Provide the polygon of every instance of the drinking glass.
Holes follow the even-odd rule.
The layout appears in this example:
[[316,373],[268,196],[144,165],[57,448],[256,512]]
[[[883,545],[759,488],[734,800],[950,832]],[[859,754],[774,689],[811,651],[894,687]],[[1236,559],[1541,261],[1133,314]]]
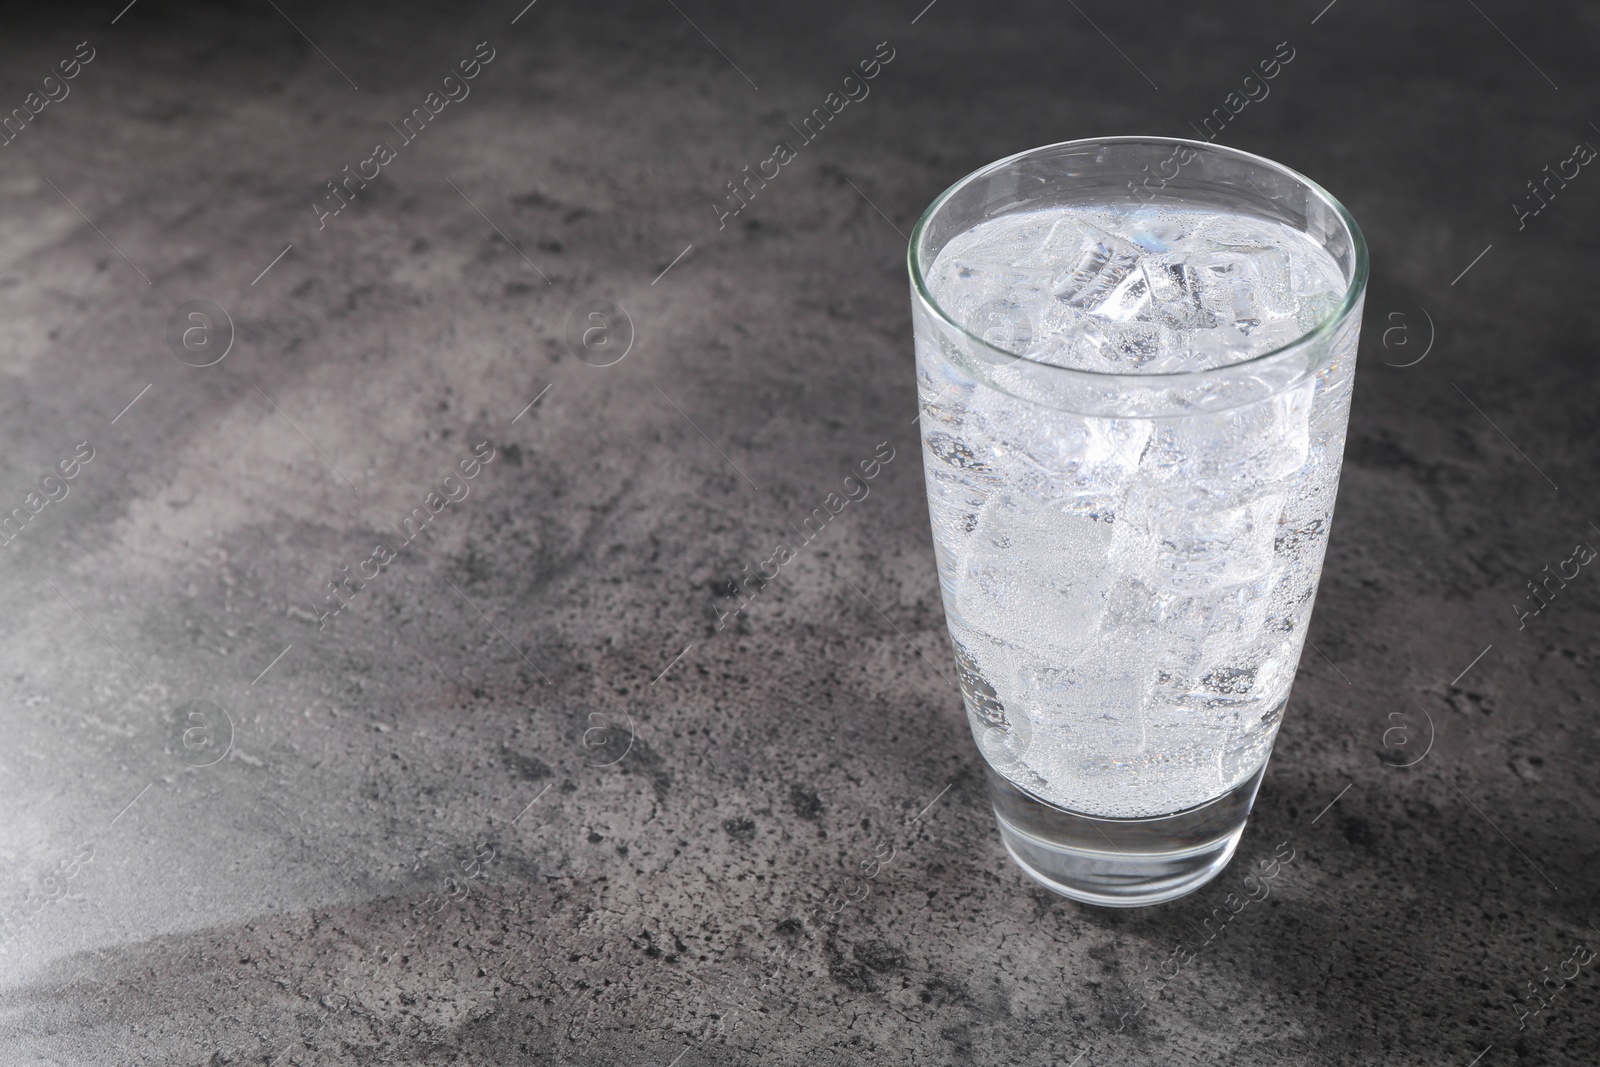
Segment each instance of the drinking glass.
[[[1264,158],[1211,143],[1151,137],[1115,137],[1048,145],[995,162],[962,179],[933,202],[915,227],[908,252],[926,482],[941,590],[960,689],[986,772],[1001,837],[1012,858],[1038,882],[1074,900],[1105,906],[1150,905],[1192,892],[1222,871],[1239,843],[1288,700],[1321,572],[1343,451],[1368,263],[1365,243],[1349,212],[1310,179]],[[989,271],[998,288],[982,306],[945,307],[929,277],[943,248],[983,223],[1033,225],[1006,215],[1086,209],[1157,218],[1175,213],[1235,232],[1290,232],[1332,280],[1321,301],[1256,338],[1257,351],[1231,362],[1174,363],[1174,331],[1138,321],[1114,328],[1149,348],[1121,366],[1074,367],[1032,353],[1061,309],[1037,271],[1065,270],[1069,289],[1116,260],[1100,247],[1051,265],[1051,241],[1022,267]],[[1220,279],[1242,253],[1224,250],[1194,269]],[[1190,269],[1168,258],[1149,273],[1151,287]],[[1249,249],[1254,271],[1271,268],[1273,249]]]

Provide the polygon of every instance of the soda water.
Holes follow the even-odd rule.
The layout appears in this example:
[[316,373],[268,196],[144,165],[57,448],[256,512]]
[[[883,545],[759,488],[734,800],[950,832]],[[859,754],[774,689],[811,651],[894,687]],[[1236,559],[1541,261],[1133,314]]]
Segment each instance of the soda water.
[[[942,360],[924,361],[918,374],[932,525],[957,671],[974,734],[990,765],[1021,789],[1070,811],[1105,817],[1141,817],[1176,812],[1221,796],[1259,771],[1270,751],[1301,652],[1328,536],[1350,399],[1356,334],[1349,332],[1320,372],[1261,401],[1171,417],[1110,418],[1053,410],[964,376]],[[1271,220],[1177,205],[1103,201],[1013,212],[985,220],[949,240],[925,273],[931,296],[965,330],[1026,361],[1104,375],[1180,375],[1248,361],[1294,342],[1333,314],[1349,284],[1335,257],[1302,231]]]

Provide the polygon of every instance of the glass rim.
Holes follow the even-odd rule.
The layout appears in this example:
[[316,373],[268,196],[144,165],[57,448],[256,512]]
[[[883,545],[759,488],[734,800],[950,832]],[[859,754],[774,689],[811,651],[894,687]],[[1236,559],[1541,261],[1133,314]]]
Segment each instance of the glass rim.
[[[1298,171],[1259,155],[1213,142],[1153,135],[1120,135],[1075,139],[1027,149],[995,161],[968,173],[941,193],[922,213],[910,236],[906,255],[914,293],[940,320],[979,348],[1011,362],[1020,362],[1053,374],[1099,383],[1126,382],[1147,388],[1211,377],[1218,378],[1258,365],[1324,340],[1345,320],[1364,295],[1369,273],[1369,250],[1359,226],[1344,205],[1321,185]],[[1228,155],[1277,172],[1302,185],[1332,208],[1350,235],[1355,263],[1340,303],[1311,328],[1287,343],[1241,361],[1191,370],[1153,374],[1123,373],[1068,367],[1047,363],[993,344],[969,330],[946,311],[928,289],[919,261],[918,250],[928,225],[953,196],[972,183],[1033,156],[1058,149],[1119,143],[1174,147],[1183,146]]]

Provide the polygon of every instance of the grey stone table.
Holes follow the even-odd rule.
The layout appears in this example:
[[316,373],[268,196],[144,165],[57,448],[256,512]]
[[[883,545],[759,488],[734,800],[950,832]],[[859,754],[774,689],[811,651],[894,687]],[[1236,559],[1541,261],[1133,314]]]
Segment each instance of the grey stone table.
[[[1578,142],[1597,144],[1593,7],[1462,4],[930,4],[533,3],[321,6],[297,0],[225,5],[116,3],[9,14],[3,40],[0,265],[4,642],[0,649],[0,1062],[7,1064],[1430,1064],[1594,1064],[1600,968],[1578,963],[1599,941],[1595,694],[1600,578],[1588,569],[1528,592],[1599,535],[1594,293],[1600,176],[1572,160]],[[1307,653],[1252,823],[1233,869],[1190,899],[1127,913],[1082,908],[1033,887],[1001,852],[951,674],[920,482],[903,246],[920,208],[974,166],[1033,145],[1099,133],[1199,131],[1281,160],[1323,180],[1365,224],[1375,265],[1339,512]],[[866,460],[877,476],[735,614],[725,594]],[[1232,911],[1242,874],[1278,856],[1271,897]],[[782,140],[794,151],[739,201],[727,184],[764,169]],[[1268,83],[1246,77],[1279,52],[1291,54]]]

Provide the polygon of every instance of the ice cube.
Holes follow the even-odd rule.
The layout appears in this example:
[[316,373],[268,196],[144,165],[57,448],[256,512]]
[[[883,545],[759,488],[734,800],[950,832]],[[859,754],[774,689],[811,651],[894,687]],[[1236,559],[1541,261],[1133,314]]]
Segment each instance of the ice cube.
[[1147,315],[1152,305],[1152,299],[1147,279],[1142,270],[1136,269],[1130,272],[1096,303],[1089,308],[1093,315],[1102,320],[1130,323]]
[[[982,755],[991,766],[1002,769],[1011,777],[1014,773],[1013,768],[1017,768],[1027,756],[1031,747],[1026,738],[1015,732],[996,728],[990,728],[979,731],[974,726],[974,736]],[[1022,722],[1029,721],[1023,716]]]
[[[1123,576],[1110,589],[1097,643],[1113,652],[1120,666],[1148,680],[1150,698],[1146,705],[1147,726],[1176,728],[1197,725],[1203,720],[1204,700],[1222,695],[1213,684],[1240,685],[1227,671],[1250,669],[1275,683],[1277,676],[1261,667],[1272,647],[1282,647],[1285,635],[1280,631],[1262,638],[1271,603],[1266,582],[1244,583],[1191,593],[1139,576]],[[1257,643],[1269,650],[1256,654]]]
[[1141,561],[1139,573],[1162,586],[1183,592],[1198,592],[1260,580],[1269,575],[1274,565],[1274,544],[1284,503],[1281,495],[1269,495],[1233,507],[1205,508],[1151,504],[1138,511],[1124,511],[1112,552],[1120,560]]
[[[969,481],[998,484],[999,478],[995,464],[999,458],[996,454],[997,445],[988,427],[974,417],[976,404],[968,409],[963,432],[954,434],[941,429],[931,429],[924,437],[926,449],[930,456],[944,467],[933,465],[933,470],[950,469],[959,472],[961,477]],[[981,390],[974,397],[974,402],[985,395]]]
[[1254,773],[1266,759],[1284,709],[1284,702],[1279,702],[1260,713],[1242,734],[1218,749],[1218,773],[1221,786],[1225,789],[1232,787]]
[[1166,506],[1236,506],[1268,493],[1280,493],[1305,466],[1311,455],[1310,415],[1315,382],[1309,381],[1264,400],[1216,413],[1159,421],[1154,425],[1141,462],[1141,473],[1156,491],[1150,499]]
[[1192,248],[1208,246],[1217,249],[1241,248],[1246,249],[1262,247],[1264,234],[1276,240],[1283,234],[1280,226],[1248,215],[1210,214],[1198,223],[1189,244]]
[[989,229],[979,228],[954,237],[929,269],[928,284],[946,313],[973,332],[981,334],[999,324],[1012,321],[1019,315],[1031,319],[1034,309],[1053,301],[1050,290],[1055,271],[1048,266],[1033,268],[1016,265],[1017,257],[1037,245],[1048,230],[1042,220],[1025,216],[997,218]]
[[1185,265],[1195,272],[1195,298],[1214,327],[1230,326],[1246,336],[1261,323],[1263,314],[1257,302],[1255,275],[1246,257],[1234,252],[1223,251],[1204,254],[1193,258]]
[[928,494],[930,519],[939,536],[935,540],[936,562],[940,578],[946,588],[952,588],[959,579],[962,546],[978,527],[982,511],[991,498],[977,487],[967,485],[954,478],[930,480]]
[[1152,322],[1107,322],[1091,316],[1083,316],[1070,332],[1055,335],[1036,345],[1029,355],[1036,361],[1072,369],[1108,374],[1158,373],[1157,367],[1169,365],[1188,368],[1189,339],[1163,324]]
[[1241,697],[1249,694],[1255,683],[1256,669],[1252,667],[1216,667],[1207,672],[1201,679],[1201,684],[1208,695],[1213,694],[1220,697]]
[[[1107,594],[1101,635],[1109,644],[1150,645],[1159,661],[1158,668],[1170,673],[1184,671],[1198,663],[1204,640],[1214,632],[1233,632],[1244,609],[1238,587],[1225,587],[1199,594],[1177,590],[1163,580],[1164,575],[1146,565],[1156,561],[1140,547],[1133,550],[1139,554],[1120,558],[1124,573],[1114,581]],[[1265,593],[1257,593],[1255,598],[1265,603]],[[1117,550],[1129,543],[1117,542]]]
[[972,396],[966,414],[966,424],[969,430],[973,447],[983,444],[985,458],[996,470],[1007,471],[1011,465],[1009,455],[1019,442],[1031,439],[1037,416],[1036,406],[1001,389],[984,386],[977,389]]
[[1224,309],[1219,316],[1225,324],[1230,324],[1241,333],[1248,335],[1263,323],[1295,315],[1296,305],[1290,282],[1290,262],[1287,254],[1280,249],[1251,247],[1234,247],[1207,258],[1208,282],[1218,288],[1216,303],[1220,310],[1232,306],[1231,316]]
[[1136,756],[1144,747],[1146,735],[1143,713],[1145,682],[1130,672],[1120,670],[1104,673],[1081,668],[1063,668],[1035,666],[1023,667],[1019,681],[1025,703],[1036,710],[1035,746],[1042,750],[1071,753],[1078,761],[1094,764]]
[[[1183,330],[1209,330],[1227,326],[1247,337],[1265,322],[1295,314],[1295,304],[1290,288],[1290,263],[1287,255],[1279,249],[1240,246],[1169,254],[1149,259],[1142,266],[1150,294],[1149,318]],[[1225,353],[1234,360],[1239,353]]]
[[976,307],[962,321],[966,329],[994,347],[1019,355],[1027,352],[1034,342],[1035,331],[1031,308],[1027,302],[1016,297],[992,299]]
[[1081,255],[1084,244],[1089,238],[1088,231],[1096,228],[1080,217],[1068,215],[1056,219],[1042,237],[1024,252],[1012,260],[1017,266],[1060,271],[1065,264],[1076,262]]
[[1307,558],[1327,537],[1332,508],[1322,509],[1313,504],[1310,508],[1291,493],[1291,502],[1280,521],[1280,527],[1275,539],[1275,550],[1281,555],[1291,555],[1299,559]]
[[984,677],[978,664],[962,642],[952,637],[958,683],[968,711],[977,727],[985,729],[995,728],[1005,731],[1012,729],[1012,724],[997,693]]
[[1260,355],[1287,346],[1300,339],[1307,332],[1293,316],[1267,319],[1248,333],[1248,344],[1237,346],[1238,357]]
[[1207,306],[1203,297],[1205,282],[1203,267],[1186,256],[1164,256],[1141,265],[1151,299],[1149,314],[1154,319],[1171,327],[1187,330],[1213,328],[1221,321],[1213,309]]
[[1224,651],[1205,669],[1194,686],[1180,699],[1192,707],[1199,720],[1224,733],[1230,740],[1229,748],[1271,735],[1275,729],[1294,675],[1293,652],[1298,650],[1298,642],[1287,641],[1279,634]]
[[949,316],[973,333],[981,334],[998,322],[1033,317],[1033,309],[1049,303],[1054,272],[1047,269],[1025,269],[991,258],[963,257],[939,265],[941,276],[932,281],[940,305]]
[[1294,315],[1296,303],[1291,280],[1291,263],[1288,253],[1280,248],[1236,247],[1231,250],[1243,256],[1255,277],[1257,302],[1270,316],[1277,317]]
[[1071,307],[1119,319],[1131,318],[1149,297],[1135,275],[1144,252],[1138,245],[1107,232],[1081,219],[1060,219],[1037,249],[1015,262],[1019,269],[1051,268],[1054,272],[1052,289],[1056,298]]
[[[1014,706],[1009,710],[1004,706],[1000,695],[988,680],[988,676],[1009,666],[1011,659],[1002,645],[966,628],[953,627],[952,636],[958,680],[968,712],[969,724],[976,742],[990,764],[1017,778],[1021,784],[1036,788],[1039,783],[1026,780],[1035,777],[1020,763],[1032,747],[1033,724],[1025,708]],[[954,637],[954,629],[960,629],[966,641]]]
[[1099,577],[1106,572],[1106,551],[1112,536],[1108,525],[1080,515],[1063,515],[1059,507],[1008,493],[983,508],[972,537],[961,547],[958,571],[952,584],[960,616],[985,632],[1046,656],[1079,651],[1096,629],[1104,598]]
[[948,361],[936,354],[930,359],[927,349],[936,347],[919,339],[918,395],[922,424],[925,428],[937,425],[958,429],[964,419],[964,412],[975,389],[975,384],[963,374],[959,374]]
[[[1230,585],[1223,585],[1176,599],[1168,614],[1174,630],[1193,635],[1199,649],[1199,659],[1190,661],[1192,678],[1206,674],[1206,666],[1215,667],[1243,646],[1259,639],[1268,622],[1273,602],[1271,592],[1277,576],[1269,575]],[[1282,634],[1275,634],[1272,639],[1279,640]]]
[[1294,312],[1294,320],[1303,331],[1310,331],[1331,315],[1340,303],[1340,295],[1332,292],[1315,292],[1298,296]]
[[[1139,459],[1151,432],[1150,421],[1110,419],[1006,408],[1000,400],[1025,410],[1023,402],[1004,397],[995,390],[987,390],[994,396],[975,395],[969,425],[982,414],[984,428],[1003,452],[994,462],[1004,464],[1013,487],[1039,503],[1048,503],[1058,516],[1063,511],[1110,523],[1138,468]],[[943,463],[929,465],[936,472]]]
[[1080,354],[1093,359],[1095,363],[1116,372],[1128,373],[1141,370],[1162,357],[1182,357],[1188,347],[1174,330],[1159,323],[1149,322],[1103,322],[1096,319],[1087,319],[1080,328]]
[[1103,522],[1114,523],[1118,509],[1136,475],[1140,457],[1151,432],[1151,424],[1148,420],[1091,418],[1084,419],[1080,461],[1072,473],[1069,486],[1077,511]]
[[1129,238],[1144,249],[1151,252],[1166,252],[1185,239],[1188,232],[1182,221],[1172,215],[1150,208],[1134,210],[1127,218],[1125,224]]

